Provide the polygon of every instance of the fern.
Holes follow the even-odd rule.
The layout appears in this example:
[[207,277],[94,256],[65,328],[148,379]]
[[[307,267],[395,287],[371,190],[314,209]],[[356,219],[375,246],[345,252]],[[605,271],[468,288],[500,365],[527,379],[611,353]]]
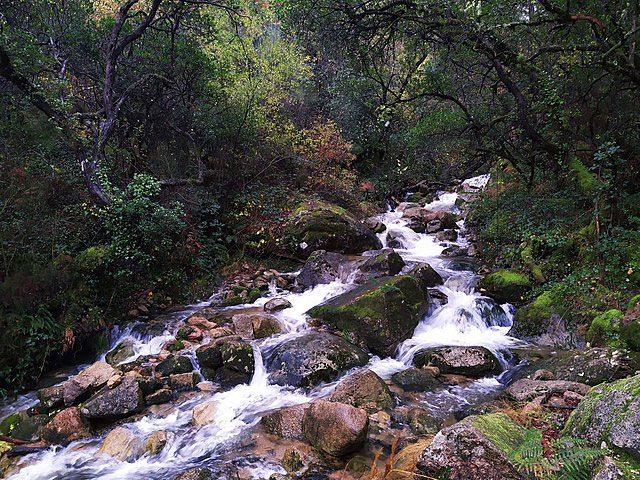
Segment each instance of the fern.
[[552,442],[553,453],[545,458],[542,446],[542,433],[538,430],[526,430],[523,442],[509,454],[509,460],[522,471],[539,479],[550,480],[589,480],[591,476],[591,464],[608,452],[604,449],[591,447],[582,439],[563,437]]

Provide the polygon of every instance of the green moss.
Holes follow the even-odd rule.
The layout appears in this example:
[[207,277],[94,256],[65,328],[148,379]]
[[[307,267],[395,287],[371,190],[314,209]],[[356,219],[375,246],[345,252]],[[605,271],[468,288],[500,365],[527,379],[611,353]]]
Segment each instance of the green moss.
[[627,306],[627,311],[633,311],[640,302],[640,294],[639,294],[632,297]]
[[640,351],[640,318],[631,316],[630,322],[620,328],[620,336],[621,340],[625,343],[628,348],[635,351]]
[[4,418],[0,424],[0,433],[7,436],[11,436],[13,432],[28,416],[23,412],[16,412]]
[[327,202],[319,201],[305,201],[307,202],[302,202],[293,210],[293,215],[297,215],[305,211],[310,211],[316,213],[321,212],[323,209],[337,215],[350,215],[345,209],[339,206]]
[[640,478],[640,461],[629,454],[625,452],[620,452],[613,456],[614,462],[623,475],[624,480],[635,480]]
[[587,340],[596,346],[620,346],[621,344],[619,337],[620,324],[624,314],[619,310],[613,309],[595,317],[592,322],[588,331]]
[[535,280],[539,283],[544,283],[546,280],[542,272],[542,269],[538,266],[534,260],[533,255],[533,251],[531,243],[528,243],[524,248],[521,253],[521,257],[524,263],[526,264]]
[[1,441],[0,442],[0,455],[1,455],[12,449],[13,445],[7,442]]
[[562,315],[565,308],[563,299],[556,289],[551,289],[538,296],[531,304],[517,310],[515,315],[514,324],[517,324],[518,334],[526,336],[534,336],[541,333],[541,328],[546,328],[546,320],[555,314]]
[[598,180],[585,166],[576,156],[572,156],[569,162],[569,168],[576,180],[582,192],[588,195],[593,195],[596,191],[599,184]]
[[506,415],[501,413],[490,414],[470,417],[469,422],[476,428],[501,451],[507,456],[524,441],[524,429],[517,424]]
[[257,299],[261,297],[261,293],[259,289],[257,288],[252,288],[248,293],[246,301],[246,303],[254,303]]
[[481,286],[492,296],[501,303],[511,303],[520,301],[526,293],[531,287],[531,283],[528,278],[524,274],[511,270],[500,270],[484,277],[481,281]]

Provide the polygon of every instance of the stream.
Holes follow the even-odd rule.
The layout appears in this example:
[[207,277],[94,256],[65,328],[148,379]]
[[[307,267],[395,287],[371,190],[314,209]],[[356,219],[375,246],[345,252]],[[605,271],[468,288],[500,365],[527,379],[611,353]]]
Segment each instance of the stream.
[[[11,480],[93,479],[170,479],[178,473],[193,467],[210,467],[222,478],[233,478],[231,466],[243,468],[244,478],[267,479],[274,473],[284,473],[278,458],[268,459],[244,455],[242,447],[264,414],[276,408],[309,402],[332,393],[337,380],[309,390],[271,384],[264,363],[273,349],[286,340],[305,334],[310,328],[305,311],[355,287],[348,279],[314,287],[301,293],[293,293],[272,288],[271,295],[286,298],[293,307],[275,313],[286,328],[285,333],[252,342],[255,361],[255,372],[249,384],[240,385],[226,392],[213,393],[203,381],[199,392],[181,397],[181,403],[154,406],[124,425],[143,436],[159,430],[170,432],[167,446],[157,455],[146,454],[134,461],[124,462],[95,454],[107,432],[93,438],[74,442],[65,447],[55,447],[23,457]],[[378,236],[385,247],[388,232],[393,232],[402,242],[402,248],[395,248],[410,268],[413,263],[426,262],[432,265],[446,282],[437,288],[447,299],[447,303],[429,311],[409,338],[400,344],[393,358],[371,357],[368,367],[384,379],[411,366],[415,353],[426,347],[449,346],[484,346],[494,353],[506,370],[500,375],[477,380],[464,386],[448,386],[439,391],[417,395],[415,401],[441,419],[447,419],[454,412],[479,403],[501,391],[517,363],[510,353],[510,349],[522,346],[522,342],[507,335],[514,315],[510,304],[497,307],[475,290],[478,276],[468,258],[448,258],[440,255],[447,246],[467,247],[464,220],[458,222],[459,238],[454,242],[440,242],[434,234],[417,233],[409,228],[400,211],[389,211],[378,218],[388,229]],[[112,347],[125,338],[133,339],[135,354],[125,361],[132,361],[139,356],[159,353],[164,343],[173,338],[179,323],[199,309],[214,304],[213,298],[167,317],[166,330],[155,335],[143,335],[133,327],[116,333]],[[197,404],[216,399],[219,406],[215,422],[199,429],[191,425],[192,410]],[[426,209],[456,211],[457,193],[441,193],[434,202],[424,205]],[[38,403],[33,392],[2,408],[3,416]],[[464,182],[472,188],[481,189],[488,182],[488,176],[479,176]],[[269,299],[262,297],[252,304],[228,308],[240,310],[264,305]],[[199,367],[194,352],[198,345],[187,353],[197,371]]]

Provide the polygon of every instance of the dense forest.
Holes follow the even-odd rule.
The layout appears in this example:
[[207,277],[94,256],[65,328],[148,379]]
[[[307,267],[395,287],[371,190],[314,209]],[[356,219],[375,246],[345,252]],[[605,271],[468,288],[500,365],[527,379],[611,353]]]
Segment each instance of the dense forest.
[[[142,478],[523,479],[636,479],[640,477],[640,297],[640,1],[623,0],[0,0],[0,330],[0,474],[24,478]],[[157,419],[162,405],[174,406],[178,419],[171,427]]]

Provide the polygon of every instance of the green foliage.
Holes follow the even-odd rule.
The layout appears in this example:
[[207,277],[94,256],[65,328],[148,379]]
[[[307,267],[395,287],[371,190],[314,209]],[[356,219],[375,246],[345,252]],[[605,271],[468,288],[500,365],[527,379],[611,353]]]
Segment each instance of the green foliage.
[[606,449],[590,447],[586,441],[581,439],[564,437],[551,441],[551,453],[545,452],[542,446],[542,433],[538,430],[526,430],[524,441],[510,452],[509,457],[510,461],[527,474],[533,475],[537,478],[543,478],[547,480],[588,480],[592,478],[592,463],[608,454]]

